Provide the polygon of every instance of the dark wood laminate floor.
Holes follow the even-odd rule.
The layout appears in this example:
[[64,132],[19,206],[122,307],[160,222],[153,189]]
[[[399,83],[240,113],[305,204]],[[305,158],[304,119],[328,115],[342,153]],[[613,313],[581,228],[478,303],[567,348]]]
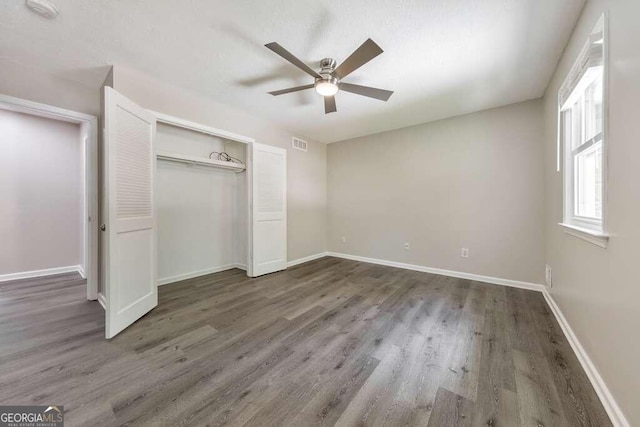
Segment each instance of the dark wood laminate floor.
[[242,271],[234,270],[160,287],[160,305],[114,340],[103,340],[103,312],[97,303],[84,300],[84,281],[73,274],[0,284],[0,404],[64,404],[68,425],[332,425],[525,426],[610,425],[604,409],[540,293],[333,258],[325,258],[257,279],[248,279]]

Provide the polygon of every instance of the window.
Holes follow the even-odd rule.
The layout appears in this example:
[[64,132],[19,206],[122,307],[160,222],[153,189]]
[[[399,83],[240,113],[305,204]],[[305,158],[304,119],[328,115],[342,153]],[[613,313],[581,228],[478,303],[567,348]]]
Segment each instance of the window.
[[564,212],[563,225],[586,231],[588,234],[605,236],[605,169],[606,137],[605,133],[606,107],[605,84],[605,45],[604,18],[601,18],[559,92],[559,109],[560,113],[559,146],[563,146],[564,182]]

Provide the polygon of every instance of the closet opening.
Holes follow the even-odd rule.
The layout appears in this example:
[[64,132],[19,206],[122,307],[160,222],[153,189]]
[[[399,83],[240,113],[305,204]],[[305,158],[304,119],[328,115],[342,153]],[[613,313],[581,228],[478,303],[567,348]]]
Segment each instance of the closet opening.
[[156,133],[156,181],[155,185],[157,221],[157,284],[163,285],[235,268],[246,270],[248,254],[248,186],[247,175],[248,141],[243,141],[242,137],[212,129],[190,126],[188,122],[155,112],[157,118]]
[[[0,184],[3,197],[0,203],[0,279],[13,289],[28,281],[35,286],[50,286],[49,282],[64,281],[67,273],[70,283],[79,279],[72,276],[78,273],[86,282],[86,299],[97,300],[97,149],[97,117],[7,96],[0,96]],[[13,286],[15,279],[21,281]]]

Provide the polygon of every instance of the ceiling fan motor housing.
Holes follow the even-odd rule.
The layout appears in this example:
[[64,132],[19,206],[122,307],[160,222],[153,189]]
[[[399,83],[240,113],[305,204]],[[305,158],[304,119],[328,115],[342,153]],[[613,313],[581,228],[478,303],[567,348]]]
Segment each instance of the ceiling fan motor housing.
[[320,63],[321,69],[319,73],[320,77],[315,79],[315,83],[316,89],[319,84],[329,84],[333,85],[337,87],[340,82],[338,78],[332,75],[333,72],[337,66],[337,62],[332,58],[323,58]]
[[337,65],[337,62],[332,58],[323,58],[320,63],[321,69],[320,73],[321,75],[326,74],[331,74],[335,69]]

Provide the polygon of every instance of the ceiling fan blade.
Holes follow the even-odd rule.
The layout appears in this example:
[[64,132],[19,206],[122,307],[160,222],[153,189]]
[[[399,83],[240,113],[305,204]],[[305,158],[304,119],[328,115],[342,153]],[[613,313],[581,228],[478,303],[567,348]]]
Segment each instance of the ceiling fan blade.
[[307,85],[295,87],[269,92],[268,93],[274,96],[300,91],[313,88],[315,84],[310,84],[308,85]]
[[325,110],[325,114],[327,114],[338,111],[337,110],[336,105],[335,98],[334,96],[325,96],[324,98]]
[[387,101],[394,92],[386,90],[365,86],[358,85],[340,82],[340,90],[368,97],[373,98],[384,101]]
[[272,42],[264,45],[269,49],[280,56],[288,61],[303,71],[315,78],[320,78],[321,76],[315,71],[308,66],[276,42]]
[[334,70],[333,75],[341,79],[345,77],[383,52],[383,51],[372,39],[368,39],[357,49],[341,64]]

